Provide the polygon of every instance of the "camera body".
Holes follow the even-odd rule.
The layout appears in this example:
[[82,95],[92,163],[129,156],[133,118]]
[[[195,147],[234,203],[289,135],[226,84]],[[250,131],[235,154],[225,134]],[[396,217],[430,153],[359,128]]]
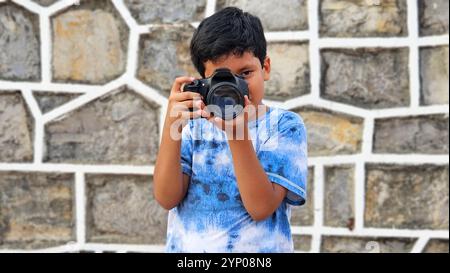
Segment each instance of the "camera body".
[[240,114],[245,106],[245,95],[249,96],[248,85],[242,76],[234,74],[227,68],[217,68],[210,77],[199,80],[195,80],[191,83],[183,86],[183,91],[187,91],[199,93],[203,97],[203,101],[206,106],[209,106],[208,109],[214,116],[218,116],[225,120],[229,120],[233,119]]

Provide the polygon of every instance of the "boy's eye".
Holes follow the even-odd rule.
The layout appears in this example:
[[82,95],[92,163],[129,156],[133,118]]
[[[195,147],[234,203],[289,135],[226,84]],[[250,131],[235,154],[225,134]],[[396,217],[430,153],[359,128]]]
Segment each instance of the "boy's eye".
[[249,71],[245,71],[241,73],[241,76],[246,77],[250,76],[252,72],[253,71],[247,70]]

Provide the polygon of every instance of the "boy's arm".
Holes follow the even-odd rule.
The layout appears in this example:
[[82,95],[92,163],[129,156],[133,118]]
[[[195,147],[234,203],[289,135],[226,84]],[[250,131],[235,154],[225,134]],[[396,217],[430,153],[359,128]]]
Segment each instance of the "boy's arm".
[[[182,129],[190,118],[197,118],[206,113],[202,110],[205,106],[201,104],[195,105],[193,100],[201,96],[199,94],[191,92],[182,92],[181,89],[182,84],[192,82],[194,78],[188,77],[181,77],[176,79],[173,85],[171,93],[169,97],[169,102],[166,116],[164,124],[161,142],[155,166],[153,178],[154,182],[154,196],[157,202],[164,208],[170,210],[179,204],[184,197],[188,188],[189,176],[182,173],[181,162],[181,138],[171,135],[177,133],[181,134]],[[199,108],[199,112],[190,112],[189,108]]]
[[[233,160],[234,170],[238,186],[244,206],[252,218],[257,221],[266,219],[278,208],[283,200],[286,196],[288,190],[284,187],[276,183],[272,183],[269,179],[265,171],[261,165],[257,156],[250,138],[247,124],[249,116],[256,113],[247,95],[245,97],[245,105],[244,112],[233,120],[229,121],[225,121],[219,118],[213,117],[207,119],[219,128],[225,131],[228,137],[228,141]],[[237,127],[244,130],[242,135],[238,132]]]
[[[287,193],[287,189],[280,185],[271,182],[267,176],[257,157],[251,140],[246,139],[244,140],[229,140],[229,145],[232,155],[235,174],[243,203],[246,209],[252,218],[257,221],[266,219],[269,216],[278,208],[285,197]],[[244,130],[249,131],[245,127]]]
[[180,161],[181,145],[181,140],[173,140],[170,136],[170,129],[166,130],[166,129],[171,127],[165,125],[160,147],[157,158],[154,171],[154,196],[158,203],[165,209],[169,210],[178,205],[185,195],[188,187],[189,176],[182,173]]

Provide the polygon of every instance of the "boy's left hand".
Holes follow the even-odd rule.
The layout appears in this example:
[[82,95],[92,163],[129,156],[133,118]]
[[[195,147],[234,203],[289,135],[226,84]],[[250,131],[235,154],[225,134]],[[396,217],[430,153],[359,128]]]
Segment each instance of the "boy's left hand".
[[249,119],[255,116],[256,112],[255,107],[250,100],[246,94],[245,99],[245,106],[243,110],[235,119],[229,120],[224,120],[219,117],[210,116],[207,120],[211,122],[217,127],[225,132],[229,140],[249,140],[247,123]]

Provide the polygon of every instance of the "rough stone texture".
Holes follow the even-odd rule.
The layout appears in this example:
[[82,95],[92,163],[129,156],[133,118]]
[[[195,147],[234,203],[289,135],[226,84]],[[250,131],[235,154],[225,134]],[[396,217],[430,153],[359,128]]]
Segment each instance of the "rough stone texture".
[[33,0],[33,2],[35,2],[43,6],[49,6],[59,1],[60,0]]
[[365,227],[421,229],[449,229],[449,170],[448,166],[426,165],[410,166],[394,165],[376,165],[368,164],[366,167]]
[[379,37],[402,36],[407,36],[407,29],[406,0],[324,0],[320,2],[320,16],[321,20],[320,29],[321,36],[336,37]]
[[410,101],[409,88],[408,57],[408,49],[404,48],[398,49],[388,49],[366,48],[365,49],[347,50],[322,50],[322,79],[321,94],[324,98],[365,108],[374,109],[404,106],[408,106]]
[[426,47],[420,49],[420,60],[421,90],[421,104],[424,105],[449,104],[449,46],[440,46],[438,47]]
[[448,114],[438,114],[440,115],[417,116],[380,119],[375,121],[374,143],[373,146],[374,153],[395,153],[402,154],[413,153],[436,154],[449,154],[449,119]]
[[322,252],[331,253],[329,252],[336,253],[407,253],[411,251],[415,243],[416,239],[404,238],[383,238],[351,237],[327,236],[323,236],[321,246]]
[[13,249],[29,249],[50,247],[66,243],[75,240],[74,229],[74,210],[73,183],[74,179],[73,174],[55,173],[13,172],[0,172],[0,248]]
[[361,150],[363,126],[363,119],[339,113],[324,109],[307,106],[299,109],[293,110],[301,115],[307,129],[308,149],[308,156],[327,156],[345,154],[352,154],[359,153]]
[[86,83],[103,84],[121,75],[124,71],[126,66],[128,31],[125,22],[120,18],[118,13],[113,7],[111,2],[102,0],[94,1],[82,1],[79,6],[75,6],[52,18],[53,42],[52,63],[53,61],[53,80],[60,82],[77,82]]
[[435,35],[448,34],[449,30],[449,0],[419,0],[419,14],[420,34],[424,36],[431,35]]
[[27,11],[11,3],[0,3],[0,79],[7,80],[17,80],[36,81],[40,80],[40,70],[39,19],[37,15]]
[[33,160],[33,120],[19,91],[0,91],[0,162],[28,162]]
[[301,206],[291,206],[291,225],[302,226],[312,226],[314,223],[314,169],[311,167],[309,167],[308,170],[307,194],[307,199],[305,204]]
[[268,55],[271,59],[271,69],[270,80],[265,83],[265,98],[279,100],[283,100],[303,95],[304,94],[310,93],[310,77],[308,44],[302,43],[268,43]]
[[88,221],[87,232],[88,241],[93,242],[118,243],[143,244],[163,244],[165,240],[167,216],[167,212],[158,205],[156,201],[152,199],[153,184],[151,176],[123,175],[100,175],[96,174],[86,176],[88,195],[88,213],[87,217]]
[[306,235],[292,235],[294,244],[294,251],[302,251],[307,252],[311,250],[312,236]]
[[298,30],[306,30],[308,26],[307,0],[294,0],[272,1],[246,0],[218,0],[217,11],[227,6],[233,6],[238,7],[254,15],[259,17],[262,22],[265,31],[275,31]]
[[[175,77],[183,75],[199,76],[190,60],[189,45],[194,29],[191,24],[204,18],[207,0],[164,1],[120,0],[129,18],[148,30],[140,31],[135,52],[128,51],[131,31],[111,0],[85,0],[50,14],[49,42],[39,36],[42,31],[36,9],[42,10],[59,1],[53,0],[31,0],[31,11],[12,1],[0,1],[0,112],[0,180],[0,249],[39,249],[61,245],[75,240],[76,226],[74,172],[80,167],[96,168],[111,164],[116,167],[154,166],[159,143],[160,107],[128,86],[119,88],[92,100],[46,123],[42,139],[35,139],[35,121],[20,90],[27,94],[31,91],[42,113],[48,113],[88,92],[80,85],[70,84],[102,85],[120,77],[126,71],[143,83],[167,96]],[[449,119],[442,107],[448,106],[448,44],[431,45],[435,39],[421,39],[418,56],[410,60],[409,44],[386,47],[369,39],[364,48],[349,44],[345,47],[321,48],[317,60],[321,66],[319,87],[322,103],[305,105],[303,97],[311,92],[309,41],[302,39],[275,40],[268,43],[268,53],[272,61],[271,81],[265,82],[265,99],[281,102],[290,101],[286,107],[302,116],[308,130],[308,154],[323,170],[323,193],[316,207],[318,182],[314,180],[314,164],[308,167],[308,197],[305,206],[292,206],[291,223],[295,231],[314,228],[314,222],[319,219],[330,233],[322,234],[322,250],[326,252],[410,252],[417,238],[404,238],[410,230],[448,232],[448,162],[432,163],[419,156],[417,163],[400,162],[390,165],[365,156],[362,163],[366,164],[365,185],[364,208],[364,237],[338,235],[339,231],[354,228],[355,162],[338,162],[341,155],[359,155],[363,141],[369,141],[375,156],[390,154],[402,155],[448,156]],[[272,1],[242,0],[217,0],[216,10],[232,4],[259,16],[267,31],[308,31],[308,4],[320,3],[314,12],[320,18],[317,33],[321,38],[406,37],[412,31],[406,23],[406,8],[419,3],[419,12],[415,17],[421,37],[448,34],[448,1],[444,0],[294,0]],[[165,244],[167,213],[152,198],[152,174],[138,175],[129,173],[97,174],[85,174],[86,196],[86,238],[89,243],[117,244],[107,252],[123,252],[122,244]],[[377,117],[381,109],[407,108],[416,94],[410,92],[410,86],[420,87],[420,104],[425,112],[410,108],[410,113]],[[66,173],[37,171],[32,161],[36,155],[34,143],[43,143],[43,165],[64,164]],[[293,234],[295,251],[310,252],[314,234]],[[448,238],[431,237],[423,252],[448,252]],[[401,233],[399,238],[373,238],[372,228],[393,229]],[[62,88],[55,90],[40,82],[46,65],[52,69],[50,78]],[[363,139],[363,124],[376,115],[373,134]],[[340,104],[350,105],[373,112],[363,116],[341,109]],[[366,243],[376,240],[382,249],[366,249]],[[66,248],[62,251],[89,252],[93,249]],[[42,55],[47,45],[50,41],[50,60]],[[416,73],[417,82],[409,82],[410,71]],[[137,62],[130,72],[126,70],[128,61]],[[126,251],[141,251],[137,247]]]
[[144,82],[160,91],[168,97],[172,84],[176,77],[187,75],[188,76],[199,76],[191,62],[189,47],[191,37],[194,31],[194,27],[187,25],[180,26],[159,26],[151,28],[149,33],[141,36],[139,48],[139,65],[137,73],[137,77]]
[[169,23],[188,21],[189,22],[199,21],[203,19],[206,6],[206,0],[186,0],[182,1],[176,0],[156,0],[151,1],[145,0],[124,0],[125,4],[128,8],[135,19],[141,24],[146,24]]
[[431,239],[427,244],[425,247],[423,252],[428,253],[449,253],[449,242],[448,240],[438,239]]
[[47,149],[45,162],[58,162],[92,164],[151,164],[155,162],[159,137],[159,107],[154,103],[146,101],[138,95],[124,87],[122,87],[109,93],[66,115],[48,124],[45,129]]
[[349,165],[344,166],[331,166],[325,168],[325,179],[324,188],[325,192],[324,205],[324,225],[335,227],[346,227],[353,230],[354,220],[354,174],[355,170],[353,166]]
[[46,113],[62,105],[79,96],[81,95],[79,94],[70,93],[58,92],[59,93],[51,92],[34,92],[33,94],[42,112],[42,113]]

